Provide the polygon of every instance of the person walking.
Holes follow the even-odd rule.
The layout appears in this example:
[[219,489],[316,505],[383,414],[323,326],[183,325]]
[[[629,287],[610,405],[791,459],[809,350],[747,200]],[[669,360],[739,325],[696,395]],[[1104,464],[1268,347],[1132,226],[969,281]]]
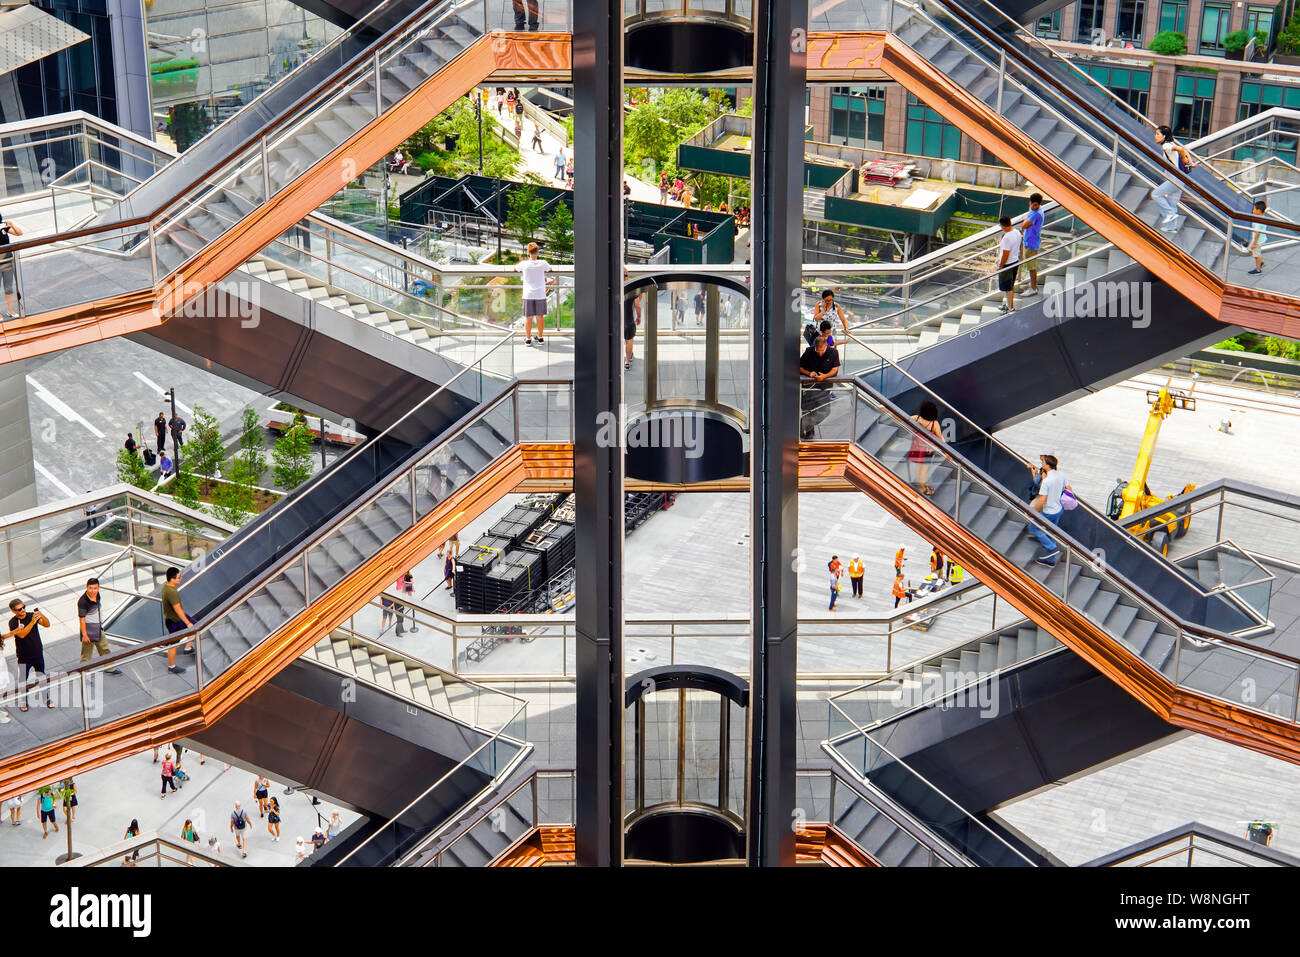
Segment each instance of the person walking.
[[[137,819],[132,818],[124,834],[123,840],[127,840],[138,837],[140,832],[140,827]],[[139,850],[137,847],[133,852],[126,857],[123,862],[123,866],[135,866],[139,856]]]
[[[934,452],[933,446],[918,434],[914,434],[907,456],[914,475],[913,483],[921,494],[928,496],[935,494],[935,489],[927,484],[931,457]],[[918,412],[910,417],[922,431],[942,439],[942,429],[938,422],[939,414],[937,404],[931,400],[925,400],[920,403]]]
[[539,0],[512,0],[514,16],[514,27],[516,31],[525,31],[525,11],[527,14],[527,30],[536,32],[539,28]]
[[270,782],[268,778],[263,775],[259,775],[255,778],[253,792],[259,808],[259,817],[265,817],[268,804]]
[[268,832],[273,842],[279,842],[280,838],[280,828],[281,820],[280,805],[277,797],[271,796],[268,801],[267,810],[267,824]]
[[19,826],[22,824],[21,817],[23,804],[21,795],[16,794],[5,802],[5,807],[8,809],[11,826]]
[[391,625],[393,618],[393,610],[394,604],[392,600],[386,592],[380,594],[381,620],[381,633],[387,629]]
[[566,167],[567,160],[563,144],[557,151],[554,158],[555,170],[553,179],[563,180]]
[[697,326],[703,326],[705,321],[706,305],[706,297],[702,287],[694,297],[694,312]]
[[162,455],[165,449],[167,433],[167,425],[164,413],[160,411],[153,423],[156,438],[157,450],[158,455]]
[[904,543],[900,543],[894,559],[895,575],[900,577],[903,573],[903,567],[906,560],[905,553],[905,547]]
[[18,318],[18,307],[16,303],[21,301],[21,295],[17,288],[15,255],[5,249],[10,243],[10,236],[21,237],[24,232],[11,220],[6,221],[0,213],[0,286],[4,293],[4,319]]
[[445,590],[450,591],[454,589],[455,569],[455,561],[449,551],[444,558],[443,574],[444,573],[443,581],[445,585]]
[[667,171],[661,171],[658,183],[661,204],[666,205],[668,201],[668,196],[671,186]]
[[342,832],[343,828],[340,812],[337,810],[333,811],[327,827],[327,837],[330,841],[337,839]]
[[174,776],[175,774],[175,765],[172,752],[169,749],[165,754],[161,764],[160,772],[161,778],[161,799],[165,799],[167,792],[169,786],[174,793],[177,789]]
[[309,853],[307,842],[299,835],[296,840],[295,849],[295,861],[302,861]]
[[554,278],[548,278],[551,268],[547,261],[538,258],[539,247],[536,242],[529,242],[527,249],[527,259],[519,263],[517,267],[522,276],[526,339],[525,344],[529,346],[533,345],[532,331],[534,320],[537,326],[537,343],[543,344],[547,297],[547,287],[555,284]]
[[1041,250],[1042,234],[1045,218],[1041,210],[1043,196],[1036,192],[1029,197],[1029,209],[1024,219],[1023,241],[1024,253],[1022,258],[1029,276],[1029,285],[1026,295],[1039,295],[1037,262],[1037,258]]
[[51,786],[45,786],[39,789],[38,794],[40,820],[42,825],[42,839],[48,838],[48,825],[52,825],[56,833],[59,831],[57,820],[53,790]]
[[834,556],[831,562],[828,563],[830,598],[829,611],[833,612],[840,589],[840,570],[837,556]]
[[535,123],[533,132],[531,145],[535,152],[539,153],[543,153],[544,149],[541,132],[539,124]]
[[[639,289],[633,293],[625,293],[624,300],[623,335],[625,346],[625,370],[630,370],[634,356],[634,344],[637,328],[642,323],[642,309],[641,305],[642,293]],[[626,283],[627,275],[625,271],[624,279]]]
[[[1151,190],[1151,198],[1163,215],[1158,224],[1162,231],[1173,234],[1181,228],[1183,217],[1177,212],[1182,196],[1181,186],[1170,177]],[[1160,147],[1164,159],[1169,166],[1189,174],[1199,164],[1191,152],[1175,141],[1172,129],[1166,125],[1160,125],[1154,132],[1155,143]]]
[[[840,322],[843,335],[846,342],[849,332],[846,314],[835,300],[833,289],[824,289],[821,294],[820,298],[813,308],[813,322],[825,331],[823,327],[829,325],[830,316],[836,315]],[[836,344],[832,341],[832,345]]]
[[319,851],[328,843],[328,839],[323,829],[318,826],[314,830],[311,842],[314,851]]
[[848,566],[848,573],[851,583],[853,597],[859,599],[864,597],[864,585],[865,567],[859,555],[854,555],[851,559]]
[[[8,605],[13,615],[9,621],[9,630],[0,639],[14,637],[17,664],[24,695],[20,708],[20,712],[27,712],[34,693],[33,689],[41,684],[45,674],[44,650],[40,631],[41,627],[50,627],[49,619],[36,607],[27,612],[24,602],[20,599],[12,599]],[[47,691],[45,695],[46,706],[53,709],[53,702]]]
[[[1064,510],[1061,499],[1062,493],[1069,487],[1065,475],[1059,470],[1057,457],[1052,454],[1044,454],[1039,457],[1042,464],[1042,476],[1036,496],[1030,506],[1038,511],[1047,522],[1058,527]],[[1043,554],[1034,560],[1039,564],[1050,567],[1055,566],[1059,553],[1059,544],[1035,522],[1028,527],[1043,548]]]
[[[165,628],[169,634],[182,631],[194,624],[182,607],[178,588],[181,582],[181,570],[173,565],[165,570],[165,582],[161,594],[161,601]],[[176,664],[177,647],[173,644],[167,652],[168,670],[174,674],[182,673],[187,669]],[[187,654],[193,654],[193,645],[191,641],[184,649]]]
[[[180,832],[180,839],[186,843],[197,844],[200,839],[194,827],[191,819],[186,819]],[[187,854],[186,859],[187,865],[193,866],[194,862],[193,857]]]
[[68,778],[64,784],[63,791],[63,806],[69,822],[75,823],[76,811],[78,804],[77,790],[74,778]]
[[[89,578],[86,584],[85,590],[78,600],[77,607],[81,644],[79,662],[85,662],[91,660],[94,650],[98,650],[101,657],[111,654],[108,642],[102,631],[101,622],[100,582],[98,578]],[[122,675],[121,669],[115,667],[105,673],[111,675]]]
[[895,577],[891,591],[894,598],[894,608],[897,609],[903,598],[907,597],[907,591],[904,585],[904,577],[900,571]]
[[[1258,275],[1262,273],[1263,267],[1262,250],[1266,237],[1266,228],[1264,224],[1258,223],[1253,223],[1247,252],[1253,256],[1254,262],[1254,269],[1248,271],[1247,275]],[[1267,202],[1261,199],[1253,202],[1253,211],[1256,216],[1265,216],[1267,209]]]
[[246,832],[250,827],[248,818],[240,803],[236,801],[230,817],[230,831],[234,836],[236,848],[241,851],[242,857],[247,859],[247,841]]
[[999,247],[998,270],[998,288],[1004,297],[1004,301],[999,312],[1006,313],[1014,310],[1015,285],[1023,242],[1023,237],[1019,230],[1014,227],[1009,216],[1002,216],[999,221],[1003,234]]

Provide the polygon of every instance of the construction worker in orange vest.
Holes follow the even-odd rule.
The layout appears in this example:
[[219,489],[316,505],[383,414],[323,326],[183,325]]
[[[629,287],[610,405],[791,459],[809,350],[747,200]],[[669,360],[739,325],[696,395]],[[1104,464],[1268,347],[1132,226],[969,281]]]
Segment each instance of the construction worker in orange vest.
[[865,571],[865,567],[859,555],[854,555],[851,560],[848,567],[848,572],[852,586],[853,598],[863,598],[863,588]]
[[905,562],[905,548],[903,543],[900,543],[898,550],[897,550],[894,563],[896,575],[901,575],[904,562]]
[[892,593],[895,598],[895,603],[894,608],[897,609],[903,598],[908,596],[903,583],[903,576],[900,571],[897,575],[893,584]]

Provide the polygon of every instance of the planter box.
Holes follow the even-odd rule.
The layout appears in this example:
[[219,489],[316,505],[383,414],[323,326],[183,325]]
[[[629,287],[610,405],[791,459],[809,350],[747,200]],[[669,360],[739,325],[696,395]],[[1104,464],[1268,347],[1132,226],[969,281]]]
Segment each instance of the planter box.
[[[355,446],[365,442],[365,436],[344,426],[325,420],[325,440],[340,445]],[[272,407],[267,413],[267,427],[282,433],[286,431],[293,425],[294,413]],[[306,427],[312,436],[320,440],[320,421],[318,417],[306,416]]]
[[1300,55],[1290,55],[1279,53],[1274,54],[1271,62],[1283,65],[1300,66]]
[[[276,501],[268,503],[263,511],[269,508],[288,494],[282,491],[255,485],[251,487],[255,493],[260,493]],[[174,482],[176,476],[174,472],[169,478],[161,480],[155,488],[156,492],[170,497],[172,493],[166,488]],[[201,485],[207,482],[211,485],[230,484],[227,480],[215,477],[210,479],[205,477],[195,476]],[[204,500],[203,504],[208,507],[215,504]],[[248,513],[253,517],[257,517],[261,512]]]

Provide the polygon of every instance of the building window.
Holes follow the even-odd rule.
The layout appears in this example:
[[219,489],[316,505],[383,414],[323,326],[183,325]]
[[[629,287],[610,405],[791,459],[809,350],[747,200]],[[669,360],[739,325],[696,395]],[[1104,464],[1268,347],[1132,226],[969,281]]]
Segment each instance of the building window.
[[[1245,120],[1273,107],[1283,107],[1291,109],[1300,109],[1300,87],[1263,84],[1256,82],[1243,82],[1241,86],[1238,120]],[[1234,153],[1234,158],[1242,160],[1258,160],[1270,156],[1278,156],[1294,164],[1297,154],[1297,137],[1293,134],[1281,134],[1262,140],[1256,140]]]
[[1119,0],[1116,27],[1116,37],[1124,39],[1140,41],[1143,35],[1145,16],[1145,0]]
[[1050,14],[1039,18],[1035,23],[1034,31],[1037,36],[1048,39],[1061,39],[1061,10],[1056,10]]
[[1199,139],[1210,132],[1216,80],[1211,76],[1177,76],[1174,103],[1173,130],[1176,137],[1184,141]]
[[1224,51],[1223,41],[1229,30],[1231,7],[1226,4],[1206,4],[1203,8],[1198,52],[1204,55],[1223,55]]
[[934,158],[959,159],[961,134],[958,128],[947,122],[940,114],[926,106],[914,96],[909,94],[907,112],[906,141],[906,153]]
[[1150,71],[1093,65],[1087,67],[1090,75],[1113,92],[1115,96],[1132,106],[1138,113],[1145,115],[1147,111],[1148,99],[1150,88]]
[[1275,12],[1273,8],[1261,7],[1248,7],[1247,9],[1245,29],[1252,35],[1261,31],[1266,35],[1266,39],[1260,44],[1261,51],[1271,46],[1272,40],[1272,31]]
[[862,87],[836,87],[831,89],[830,135],[832,144],[882,150],[884,143],[885,88],[881,86],[866,86]]
[[1104,11],[1104,0],[1078,0],[1077,9],[1076,38],[1078,42],[1087,43],[1093,43],[1095,33],[1104,39],[1103,19]]
[[1159,30],[1177,32],[1187,35],[1188,5],[1184,0],[1164,0],[1160,6],[1160,15]]

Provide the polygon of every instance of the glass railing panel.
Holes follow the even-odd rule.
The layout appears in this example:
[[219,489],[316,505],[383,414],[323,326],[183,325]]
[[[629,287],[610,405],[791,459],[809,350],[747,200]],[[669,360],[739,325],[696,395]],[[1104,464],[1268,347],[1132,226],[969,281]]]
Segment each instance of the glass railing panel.
[[129,544],[125,498],[110,502],[58,511],[33,520],[9,524],[0,540],[0,562],[4,567],[8,581],[19,581],[56,571],[61,567],[101,558],[107,562],[123,547]]
[[150,288],[153,278],[148,247],[148,228],[141,226],[106,230],[71,240],[54,242],[15,252],[15,278],[21,299],[17,303],[21,315],[27,316],[84,302],[92,290],[96,300]]
[[528,383],[519,385],[517,390],[519,441],[528,443],[571,442],[573,437],[573,397],[571,384],[559,384],[555,385]]
[[[84,670],[90,728],[104,726],[120,719],[196,693],[198,673],[193,666],[194,657],[175,651],[176,669],[185,669],[179,673],[170,670],[168,648],[159,648],[139,652],[109,665],[95,665]],[[80,731],[77,722],[66,722],[58,735],[46,739],[50,740]],[[115,668],[122,670],[120,675],[108,674]],[[179,649],[183,643],[177,643],[171,649]]]
[[10,721],[0,725],[0,754],[6,757],[30,750],[82,731],[88,715],[97,713],[105,708],[104,695],[110,693],[115,701],[130,693],[125,687],[104,691],[102,686],[87,689],[84,701],[80,675],[37,677],[34,671],[30,676],[33,680],[28,682],[22,666],[5,670],[6,686],[0,690],[0,708],[10,716]]
[[1253,653],[1247,649],[1218,642],[1208,642],[1184,635],[1179,639],[1175,657],[1176,665],[1176,682],[1178,686],[1253,710],[1266,712],[1289,722],[1296,721],[1297,686],[1300,681],[1300,665],[1284,659]]

